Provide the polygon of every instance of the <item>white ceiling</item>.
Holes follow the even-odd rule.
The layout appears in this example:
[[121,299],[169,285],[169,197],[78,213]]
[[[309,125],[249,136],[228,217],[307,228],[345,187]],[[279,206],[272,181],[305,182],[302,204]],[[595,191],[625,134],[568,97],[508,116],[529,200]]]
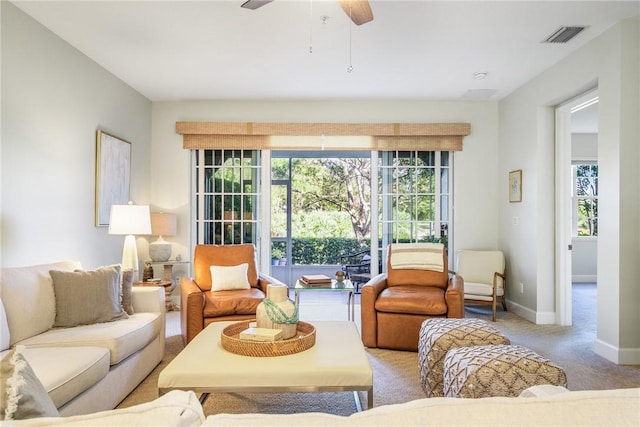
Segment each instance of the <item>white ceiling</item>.
[[[242,0],[196,1],[14,1],[14,4],[89,57],[153,101],[198,99],[500,99],[619,21],[639,14],[640,1],[466,1],[370,1],[375,19],[371,23],[351,27],[353,74],[346,71],[349,64],[349,19],[335,0],[277,0],[255,11],[240,8]],[[540,42],[563,25],[585,25],[589,27],[567,44],[544,44]],[[488,72],[485,80],[474,79],[474,72]]]

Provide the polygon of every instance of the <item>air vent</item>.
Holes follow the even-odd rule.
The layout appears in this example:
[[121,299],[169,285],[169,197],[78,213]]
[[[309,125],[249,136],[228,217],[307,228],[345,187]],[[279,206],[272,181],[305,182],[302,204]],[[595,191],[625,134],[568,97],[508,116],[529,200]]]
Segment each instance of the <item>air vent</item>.
[[572,26],[570,27],[561,27],[544,40],[545,43],[566,43],[572,39],[587,27],[581,26]]
[[493,89],[471,89],[466,92],[462,97],[462,99],[469,100],[487,100],[497,93],[497,90]]

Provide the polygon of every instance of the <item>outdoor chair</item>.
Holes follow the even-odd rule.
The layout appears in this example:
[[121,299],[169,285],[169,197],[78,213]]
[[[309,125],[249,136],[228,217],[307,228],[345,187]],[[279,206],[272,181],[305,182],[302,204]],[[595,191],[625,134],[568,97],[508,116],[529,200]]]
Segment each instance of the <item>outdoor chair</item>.
[[464,318],[464,280],[458,275],[449,276],[446,248],[442,244],[423,244],[393,244],[388,247],[387,272],[374,277],[362,287],[361,298],[361,316],[362,338],[364,346],[410,351],[417,351],[420,331],[422,324],[426,319],[439,317]]
[[189,342],[210,323],[218,321],[238,321],[256,318],[256,308],[266,296],[268,283],[282,283],[274,278],[257,272],[255,261],[255,247],[251,244],[233,244],[231,245],[197,245],[194,251],[193,268],[194,278],[185,277],[181,281],[181,331],[184,344]]
[[499,301],[502,305],[503,309],[507,311],[505,295],[506,283],[506,276],[505,259],[502,251],[491,251],[459,250],[457,253],[457,268],[456,273],[463,277],[465,283],[464,288],[465,291],[464,300],[476,304],[484,304],[492,306],[492,321],[496,322],[496,306]]
[[370,249],[367,249],[354,254],[346,255],[340,257],[340,264],[342,265],[342,269],[345,273],[345,278],[350,280],[353,284],[355,293],[359,293],[359,286],[364,284],[371,279]]

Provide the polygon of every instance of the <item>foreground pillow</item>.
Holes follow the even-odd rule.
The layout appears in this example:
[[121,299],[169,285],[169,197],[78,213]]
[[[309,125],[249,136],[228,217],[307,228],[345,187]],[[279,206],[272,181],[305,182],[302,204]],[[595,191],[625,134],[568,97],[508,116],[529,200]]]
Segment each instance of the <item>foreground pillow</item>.
[[236,266],[216,266],[214,265],[210,266],[212,285],[211,291],[213,292],[227,290],[250,289],[247,273],[248,271],[248,263],[244,263]]
[[134,315],[134,310],[132,302],[132,289],[134,278],[134,269],[126,269],[122,271],[122,275],[121,304],[124,311],[129,315]]
[[10,333],[8,325],[8,322],[2,299],[0,299],[0,351],[4,351],[10,347]]
[[21,353],[23,346],[17,346],[16,349],[10,351],[0,362],[0,420],[16,420],[39,417],[58,417],[59,413],[54,403],[26,360]]
[[53,282],[55,297],[56,315],[53,327],[71,327],[90,324],[108,322],[129,317],[123,309],[121,303],[121,274],[120,265],[100,268],[94,271],[83,271],[67,272],[51,270],[50,272]]
[[181,427],[192,427],[202,425],[205,421],[205,416],[198,398],[193,391],[172,390],[166,394],[150,402],[122,408],[81,415],[54,418],[50,417],[32,419],[13,422],[2,423],[3,426],[12,427],[49,427],[58,425],[80,427],[92,427],[96,426],[109,427],[125,426],[137,427],[141,426],[156,427],[162,426]]

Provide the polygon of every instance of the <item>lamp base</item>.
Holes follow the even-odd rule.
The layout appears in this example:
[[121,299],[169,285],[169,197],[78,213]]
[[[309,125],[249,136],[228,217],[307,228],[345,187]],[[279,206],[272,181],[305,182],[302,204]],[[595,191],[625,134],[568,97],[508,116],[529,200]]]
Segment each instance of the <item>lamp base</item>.
[[122,264],[121,268],[124,270],[128,269],[132,269],[134,272],[134,281],[137,281],[139,268],[138,261],[136,240],[133,235],[126,235],[123,250],[122,260]]
[[163,240],[161,241],[156,241],[149,244],[149,254],[152,261],[157,262],[161,262],[168,261],[171,255],[171,244]]

